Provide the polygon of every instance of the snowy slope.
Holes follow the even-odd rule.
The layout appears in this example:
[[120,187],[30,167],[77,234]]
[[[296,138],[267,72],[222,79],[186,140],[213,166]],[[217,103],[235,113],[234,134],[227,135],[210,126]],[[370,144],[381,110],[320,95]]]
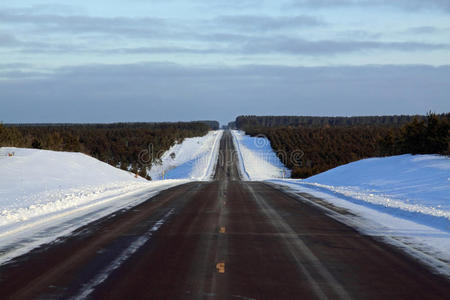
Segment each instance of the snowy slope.
[[[0,199],[0,206],[4,200],[9,198],[22,195],[27,197],[41,191],[45,188],[46,190],[60,188],[60,189],[71,188],[88,184],[96,185],[119,181],[129,181],[134,183],[145,182],[142,178],[134,178],[133,174],[112,167],[107,164],[80,153],[50,151],[45,150],[14,148],[0,148],[0,174],[2,180],[0,183],[2,199]],[[11,153],[15,152],[14,157],[7,157],[6,153]]]
[[[86,155],[80,153],[60,152],[32,149],[8,148],[0,148],[0,226],[27,219],[31,217],[77,205],[94,194],[130,187],[135,188],[145,185],[146,180],[142,178],[135,178],[133,174],[120,170]],[[14,152],[15,156],[9,157],[5,154]]]
[[241,177],[245,180],[262,180],[276,178],[290,177],[290,170],[284,167],[284,166],[272,149],[269,140],[263,136],[259,137],[250,137],[241,131],[233,130],[232,132],[234,145],[239,157],[239,166]]
[[322,191],[329,191],[355,203],[367,206],[380,211],[390,213],[443,230],[449,230],[450,220],[450,158],[436,155],[401,155],[391,157],[366,159],[338,167],[301,181],[292,181],[298,184]]
[[176,144],[162,155],[160,164],[152,164],[149,174],[153,180],[161,180],[164,174],[164,179],[179,179],[206,180],[210,179],[214,173],[214,168],[216,164],[219,152],[220,140],[223,133],[222,129],[217,131],[211,131],[206,135],[202,137],[185,138],[181,144]]

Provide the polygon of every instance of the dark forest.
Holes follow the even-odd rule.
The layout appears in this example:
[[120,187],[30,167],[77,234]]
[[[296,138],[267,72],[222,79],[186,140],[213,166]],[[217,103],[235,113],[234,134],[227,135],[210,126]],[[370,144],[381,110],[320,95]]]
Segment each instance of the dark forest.
[[214,121],[201,121],[197,122],[159,123],[125,123],[103,124],[28,124],[0,125],[0,146],[20,147],[64,151],[81,152],[120,168],[129,170],[149,179],[146,168],[139,160],[139,154],[144,150],[151,148],[153,160],[158,158],[175,143],[181,143],[185,138],[205,135],[209,130],[218,128],[219,124]]
[[357,117],[300,117],[290,116],[239,116],[232,125],[252,136],[265,135],[270,141],[272,147],[286,166],[291,169],[293,178],[305,178],[325,171],[335,167],[365,158],[411,153],[416,154],[449,154],[449,126],[450,114],[437,115],[430,113],[426,116],[389,116]]

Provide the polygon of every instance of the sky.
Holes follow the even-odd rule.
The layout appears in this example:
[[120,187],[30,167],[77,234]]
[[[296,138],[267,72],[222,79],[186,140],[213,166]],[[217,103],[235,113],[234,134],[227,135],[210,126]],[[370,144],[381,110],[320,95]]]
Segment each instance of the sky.
[[450,112],[450,0],[184,0],[93,0],[87,1],[5,0],[0,3],[0,120],[5,123],[155,121],[219,120],[223,125],[239,115],[297,115],[342,116],[440,113]]

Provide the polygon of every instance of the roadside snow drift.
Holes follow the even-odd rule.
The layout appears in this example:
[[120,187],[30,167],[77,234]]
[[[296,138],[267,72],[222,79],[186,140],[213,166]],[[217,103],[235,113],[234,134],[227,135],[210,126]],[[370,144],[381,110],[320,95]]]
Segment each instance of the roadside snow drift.
[[170,179],[183,179],[185,178],[195,180],[209,180],[213,176],[219,153],[220,141],[223,133],[222,129],[217,131],[211,131],[206,135],[202,137],[185,138],[181,144],[176,144],[163,154],[160,163],[154,163],[151,167],[149,174],[153,180]]
[[366,159],[338,167],[328,171],[298,182],[303,185],[324,191],[331,191],[334,195],[339,195],[350,201],[419,222],[436,228],[450,231],[450,158],[436,155],[401,155],[391,157]]
[[239,166],[241,177],[245,180],[264,180],[274,178],[279,178],[290,177],[290,170],[285,167],[284,166],[271,147],[270,142],[267,138],[262,136],[258,137],[250,137],[241,131],[233,130],[232,132],[234,145],[239,157]]
[[[28,219],[32,217],[78,205],[83,202],[91,200],[97,194],[118,189],[132,189],[145,185],[147,181],[141,177],[135,178],[133,174],[110,166],[89,156],[80,153],[62,152],[32,149],[8,148],[0,148],[0,226]],[[14,156],[8,158],[7,153],[14,153]]]

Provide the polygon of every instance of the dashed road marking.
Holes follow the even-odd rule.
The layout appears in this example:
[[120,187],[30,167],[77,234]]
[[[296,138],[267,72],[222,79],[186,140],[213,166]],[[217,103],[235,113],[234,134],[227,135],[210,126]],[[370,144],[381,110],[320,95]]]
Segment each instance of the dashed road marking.
[[216,268],[218,272],[219,273],[225,273],[225,264],[224,262],[220,262],[216,264]]

